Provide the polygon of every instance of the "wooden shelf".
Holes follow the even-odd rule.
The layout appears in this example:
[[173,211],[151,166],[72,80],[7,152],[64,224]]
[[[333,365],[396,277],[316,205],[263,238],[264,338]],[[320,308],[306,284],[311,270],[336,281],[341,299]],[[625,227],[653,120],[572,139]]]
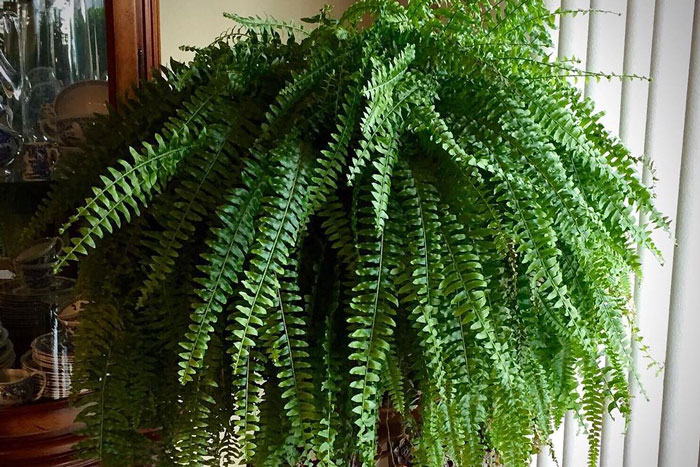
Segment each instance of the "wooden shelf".
[[14,407],[0,409],[0,466],[27,466],[84,467],[98,465],[96,460],[77,459],[73,447],[82,438],[74,433],[81,426],[74,421],[79,409],[70,406],[67,399],[55,401],[41,402]]

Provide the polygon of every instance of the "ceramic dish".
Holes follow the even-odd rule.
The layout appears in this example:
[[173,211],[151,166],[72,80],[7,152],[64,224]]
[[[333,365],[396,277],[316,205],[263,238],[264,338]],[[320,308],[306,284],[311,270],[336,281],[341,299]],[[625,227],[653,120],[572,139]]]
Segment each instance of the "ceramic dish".
[[88,302],[83,300],[79,300],[63,308],[58,314],[57,318],[59,323],[69,338],[72,338],[79,325],[79,315],[82,309]]
[[62,247],[61,239],[57,238],[48,238],[24,250],[15,258],[15,262],[17,263],[29,265],[38,265],[52,263],[55,259],[56,254]]
[[46,383],[45,378],[41,386],[36,387],[34,376],[37,372],[21,369],[4,369],[0,371],[0,406],[8,406],[15,405],[38,399],[41,397],[46,387]]
[[59,319],[67,321],[77,320],[79,315],[82,310],[89,302],[85,300],[78,300],[62,308],[58,315]]
[[94,80],[88,80],[75,83],[63,89],[56,97],[54,104],[55,113],[58,118],[64,118],[87,117],[97,114],[107,114],[107,104],[109,97],[108,83],[106,81]]
[[54,333],[47,333],[36,338],[32,343],[32,348],[36,354],[50,358],[54,358],[54,356],[67,357],[72,359],[73,345],[64,333],[59,332],[58,336],[55,336]]
[[33,361],[32,356],[32,352],[33,351],[29,350],[22,355],[20,359],[20,364],[22,368],[27,369],[35,370],[39,370],[39,366]]
[[[20,359],[20,364],[21,368],[26,370],[39,372],[43,370],[32,360],[32,354],[31,349],[22,355]],[[41,381],[41,378],[37,375],[35,381],[38,385]],[[48,378],[47,380],[46,380],[48,385]]]

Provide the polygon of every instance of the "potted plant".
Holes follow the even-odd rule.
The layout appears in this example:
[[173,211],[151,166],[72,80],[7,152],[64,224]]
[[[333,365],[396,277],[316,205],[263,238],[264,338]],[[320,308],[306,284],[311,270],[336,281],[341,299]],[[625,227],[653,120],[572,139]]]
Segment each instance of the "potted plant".
[[[587,78],[611,77],[548,60],[553,16],[540,1],[451,2],[368,0],[355,2],[337,21],[324,12],[306,20],[315,30],[268,19],[232,17],[232,27],[186,65],[174,64],[135,101],[101,121],[92,140],[100,154],[91,161],[69,161],[64,170],[81,172],[56,188],[29,232],[78,204],[61,231],[69,239],[56,270],[78,260],[80,292],[92,302],[80,318],[76,391],[84,391],[85,452],[109,464],[164,463],[217,465],[238,460],[256,465],[373,464],[376,453],[380,407],[387,406],[402,416],[402,454],[414,464],[474,466],[487,462],[525,466],[570,409],[587,428],[592,464],[598,456],[603,415],[614,409],[629,415],[628,372],[632,366],[626,329],[632,329],[628,277],[639,269],[638,244],[655,251],[649,230],[667,225],[635,170],[637,159],[603,128],[592,106],[566,79],[574,73]],[[158,443],[143,434],[143,429],[160,428]],[[638,226],[637,211],[649,222]]]

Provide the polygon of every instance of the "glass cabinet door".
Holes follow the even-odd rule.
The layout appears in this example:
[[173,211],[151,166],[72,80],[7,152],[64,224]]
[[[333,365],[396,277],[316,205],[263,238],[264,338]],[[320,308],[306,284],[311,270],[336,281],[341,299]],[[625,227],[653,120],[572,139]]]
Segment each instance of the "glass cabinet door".
[[0,19],[0,79],[3,91],[0,100],[0,177],[5,181],[38,181],[50,179],[53,167],[62,155],[77,152],[83,140],[85,127],[90,125],[96,114],[105,113],[109,96],[108,77],[106,20],[104,0],[21,0],[3,2]]
[[[82,183],[71,178],[71,171],[53,171],[57,164],[79,162],[92,156],[84,143],[84,136],[98,115],[108,112],[108,102],[118,107],[116,97],[125,95],[159,65],[158,0],[0,0],[0,380],[13,378],[24,371],[36,376],[31,395],[17,401],[0,395],[0,420],[20,419],[33,413],[45,420],[54,410],[65,411],[71,384],[73,360],[72,336],[77,326],[83,302],[74,294],[74,270],[62,271],[65,277],[53,276],[53,264],[62,245],[57,236],[57,226],[47,225],[39,238],[22,238],[23,230],[48,192],[62,184]],[[25,439],[30,435],[24,428],[45,425],[20,422],[16,425],[0,424],[0,452],[10,452],[27,461],[20,465],[35,465],[21,446],[13,441],[14,437]],[[52,428],[40,429],[38,436],[55,444],[60,437],[67,453],[75,441],[64,436],[71,427],[72,415]]]

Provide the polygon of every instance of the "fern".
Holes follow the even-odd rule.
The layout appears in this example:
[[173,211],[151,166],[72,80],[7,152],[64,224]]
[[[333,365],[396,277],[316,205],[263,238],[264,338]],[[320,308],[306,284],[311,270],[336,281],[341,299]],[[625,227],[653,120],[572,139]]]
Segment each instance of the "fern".
[[87,247],[95,248],[95,240],[121,227],[121,221],[129,222],[133,214],[140,214],[139,206],[147,203],[155,192],[162,191],[163,185],[174,173],[180,161],[188,154],[195,150],[197,141],[206,139],[207,133],[203,128],[196,138],[191,137],[190,125],[198,121],[202,112],[213,96],[200,93],[191,101],[174,121],[167,125],[168,141],[158,134],[154,137],[158,146],[154,148],[150,143],[143,143],[143,149],[141,153],[131,147],[132,162],[120,159],[121,170],[111,167],[108,175],[101,175],[102,187],[93,189],[93,197],[86,199],[85,205],[80,208],[58,232],[63,233],[77,221],[86,220],[88,226],[80,228],[80,237],[73,238],[70,245],[65,247],[55,269],[60,270],[67,261],[76,260],[78,254],[87,254]]
[[[334,321],[338,309],[337,282],[334,280],[334,287],[331,297],[327,316],[325,320],[323,334],[323,343],[321,347],[323,358],[323,365],[320,373],[322,382],[318,385],[322,396],[320,407],[321,416],[315,450],[319,460],[325,465],[331,466],[337,464],[336,440],[340,428],[339,423],[339,411],[336,399],[340,391],[339,386],[342,382],[337,362],[334,356],[334,346],[336,342],[334,332]],[[336,269],[335,274],[339,273]]]
[[[187,336],[190,342],[180,344],[186,350],[180,355],[183,359],[180,377],[183,381],[189,380],[204,353],[210,333],[214,330],[212,324],[227,302],[226,293],[230,294],[237,279],[236,270],[241,268],[245,256],[253,240],[253,218],[261,203],[263,184],[248,190],[244,188],[234,188],[226,198],[228,203],[221,207],[218,214],[223,227],[212,230],[213,238],[208,245],[214,254],[203,254],[203,259],[210,261],[210,266],[200,266],[200,270],[208,274],[208,278],[203,281],[204,289],[197,293],[202,301],[195,306],[192,318],[193,323]],[[249,159],[249,174],[243,174],[243,181],[250,185],[256,177],[264,173],[264,166],[253,159]]]
[[242,26],[249,31],[259,34],[275,34],[279,31],[283,31],[293,35],[293,34],[298,33],[304,35],[308,35],[305,29],[292,23],[282,22],[284,21],[279,22],[271,18],[248,17],[244,17],[231,13],[225,13],[224,16],[234,21]]
[[[639,269],[639,246],[656,252],[651,233],[668,225],[636,172],[637,159],[603,128],[591,105],[568,82],[565,76],[614,77],[606,72],[586,72],[548,57],[553,16],[539,0],[506,0],[485,6],[477,2],[360,0],[335,21],[324,8],[309,29],[271,19],[227,15],[235,24],[185,65],[174,63],[121,108],[100,120],[86,148],[102,148],[83,166],[68,159],[60,171],[72,180],[58,183],[25,235],[30,240],[58,223],[66,240],[56,270],[78,260],[78,292],[90,301],[77,338],[76,403],[84,404],[82,453],[106,464],[220,465],[241,462],[256,465],[373,465],[378,454],[379,413],[396,412],[403,423],[402,443],[415,465],[525,465],[572,409],[589,437],[589,465],[597,464],[603,416],[614,408],[629,417],[630,339],[639,339],[629,304],[629,274]],[[143,435],[143,429],[161,429],[158,443]]]
[[470,329],[476,331],[474,338],[485,341],[483,345],[493,360],[497,370],[501,373],[503,384],[508,385],[512,384],[511,364],[507,355],[508,351],[507,345],[499,341],[489,315],[490,311],[485,294],[486,282],[479,266],[479,258],[471,248],[463,246],[461,242],[463,227],[457,223],[453,217],[448,215],[441,229],[441,241],[444,247],[444,256],[446,264],[445,277],[441,284],[442,293],[455,308],[454,312],[464,324],[468,324]]
[[378,389],[380,378],[379,374],[385,361],[388,344],[386,339],[395,323],[392,317],[398,304],[389,276],[392,268],[386,234],[383,229],[379,233],[375,231],[373,219],[368,216],[372,211],[368,204],[368,195],[364,194],[364,206],[360,208],[359,233],[362,239],[358,247],[361,253],[361,261],[356,266],[357,284],[353,289],[356,293],[351,303],[352,314],[348,321],[353,327],[350,346],[354,351],[349,358],[357,363],[350,372],[355,378],[350,385],[355,391],[353,398],[353,411],[357,417],[359,451],[363,462],[371,462],[374,456],[377,418],[381,399]]
[[300,150],[289,146],[281,148],[278,161],[278,174],[272,182],[272,187],[284,194],[282,197],[270,197],[264,207],[258,239],[252,250],[254,257],[250,263],[250,269],[245,272],[239,303],[235,305],[237,313],[231,314],[229,329],[232,334],[233,346],[230,350],[233,357],[232,365],[234,374],[254,343],[251,338],[257,335],[257,329],[262,323],[261,317],[265,315],[267,306],[273,305],[278,298],[279,282],[276,276],[282,273],[282,269],[288,260],[301,226],[303,218],[304,195],[306,194],[306,172]]
[[208,202],[221,198],[238,180],[226,173],[231,164],[236,164],[240,151],[248,150],[252,141],[244,132],[246,122],[239,108],[236,116],[232,118],[228,131],[222,129],[221,134],[225,136],[213,147],[213,151],[201,151],[190,158],[183,169],[184,175],[180,187],[174,190],[174,197],[164,197],[163,201],[172,205],[177,210],[153,208],[164,231],[159,231],[148,244],[154,253],[147,266],[150,270],[140,291],[141,295],[140,304],[144,304],[152,292],[171,274],[180,250],[191,241],[198,224],[209,217],[206,206]]
[[[368,86],[363,90],[363,94],[367,97],[369,101],[363,113],[361,129],[364,138],[360,143],[360,149],[353,160],[350,172],[350,182],[358,174],[365,165],[371,151],[376,150],[384,154],[391,151],[387,146],[378,146],[376,138],[383,133],[390,132],[395,125],[397,113],[410,95],[410,91],[405,91],[395,103],[392,92],[397,85],[397,81],[406,70],[415,55],[413,47],[405,49],[387,68],[378,60],[373,63],[373,73]],[[395,139],[389,137],[390,142]]]
[[[311,437],[310,426],[312,421],[317,420],[313,398],[309,359],[307,350],[308,344],[300,339],[307,325],[297,283],[296,265],[292,263],[278,279],[280,286],[277,297],[277,307],[274,313],[269,316],[269,327],[267,331],[272,334],[272,360],[280,370],[278,374],[280,387],[283,391],[281,397],[286,403],[284,407],[291,424],[289,443],[295,446],[309,446]],[[289,463],[294,463],[297,459],[291,459]]]

